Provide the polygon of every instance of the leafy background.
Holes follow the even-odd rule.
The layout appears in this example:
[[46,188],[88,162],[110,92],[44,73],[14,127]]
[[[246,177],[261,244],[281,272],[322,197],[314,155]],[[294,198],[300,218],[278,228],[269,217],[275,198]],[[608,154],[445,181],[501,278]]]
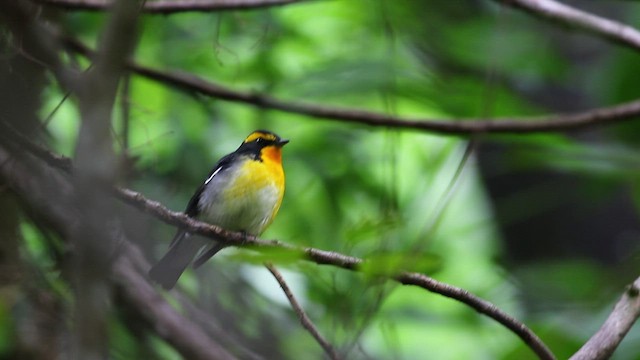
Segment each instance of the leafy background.
[[[219,157],[235,149],[253,129],[265,128],[291,140],[283,155],[288,187],[279,216],[263,237],[345,253],[376,261],[363,275],[284,259],[279,262],[296,296],[327,339],[350,359],[528,359],[534,356],[519,339],[501,326],[454,301],[414,288],[382,283],[375,275],[402,267],[422,272],[480,295],[530,326],[560,359],[569,357],[597,330],[628,282],[637,276],[640,253],[638,210],[640,203],[640,130],[638,121],[568,133],[513,135],[484,135],[474,138],[474,154],[463,162],[469,138],[370,127],[327,121],[215,99],[180,90],[131,74],[128,93],[121,92],[114,118],[115,149],[132,163],[122,183],[179,211]],[[181,70],[237,89],[259,92],[287,100],[366,109],[404,117],[449,118],[531,116],[588,109],[638,98],[639,64],[636,52],[486,1],[410,1],[353,0],[347,1],[313,1],[262,10],[144,16],[135,61],[158,68]],[[266,358],[323,358],[322,350],[301,326],[276,282],[260,263],[263,258],[248,250],[228,249],[200,269],[184,274],[178,286],[214,317],[236,343]],[[125,309],[114,309],[110,327],[111,357],[119,360],[142,357],[172,359],[180,356],[159,338],[139,331]],[[52,82],[42,95],[41,119],[48,118],[49,144],[60,153],[72,156],[80,119],[72,99],[61,102],[65,93]],[[47,249],[49,241],[25,220],[22,229],[24,256],[46,277],[45,285],[58,295],[63,307],[69,305],[69,291]],[[152,260],[164,253],[175,229],[134,212],[127,214],[127,228]],[[58,19],[68,31],[94,47],[107,16],[102,13],[62,12]],[[640,23],[640,3],[572,1],[576,6],[632,24]],[[11,354],[19,322],[0,307],[0,353]],[[640,332],[636,326],[616,352],[614,359],[640,359]],[[130,110],[126,123],[121,108]],[[75,58],[86,67],[87,59]]]

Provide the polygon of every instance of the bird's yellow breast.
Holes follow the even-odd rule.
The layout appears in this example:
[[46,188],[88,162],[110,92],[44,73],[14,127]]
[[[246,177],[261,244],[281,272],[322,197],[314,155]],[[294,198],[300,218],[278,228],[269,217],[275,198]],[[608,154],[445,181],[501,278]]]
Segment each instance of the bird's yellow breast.
[[271,163],[271,161],[263,161],[247,160],[239,169],[234,181],[225,192],[225,198],[228,199],[238,198],[246,196],[250,196],[255,193],[260,193],[263,189],[273,187],[278,192],[283,194],[285,185],[284,174],[281,164]]
[[237,169],[232,179],[223,192],[224,219],[220,219],[221,225],[232,230],[245,231],[251,234],[258,235],[272,222],[280,207],[284,195],[285,179],[281,163],[264,156],[263,161],[253,160],[246,160]]

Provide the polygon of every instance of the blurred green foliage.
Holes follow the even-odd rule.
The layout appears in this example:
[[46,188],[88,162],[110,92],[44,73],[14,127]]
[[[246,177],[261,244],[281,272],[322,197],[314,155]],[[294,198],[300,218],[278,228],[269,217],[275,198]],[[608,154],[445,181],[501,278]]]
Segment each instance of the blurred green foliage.
[[[350,359],[534,359],[520,339],[493,321],[452,300],[415,288],[381,282],[378,276],[404,270],[419,271],[482,296],[534,329],[561,359],[570,356],[598,328],[627,282],[638,275],[640,186],[638,121],[571,134],[481,136],[476,153],[490,153],[471,157],[458,180],[454,175],[463,157],[467,139],[331,122],[194,95],[132,74],[130,94],[117,102],[130,107],[128,148],[120,140],[125,129],[120,110],[115,111],[116,152],[136,160],[126,185],[179,211],[219,157],[234,150],[252,129],[267,128],[291,140],[283,155],[288,187],[279,216],[264,237],[370,259],[362,275],[268,253],[258,255],[250,250],[227,249],[200,269],[184,274],[178,285],[217,319],[240,344],[266,358],[322,359],[322,350],[301,326],[277,284],[259,263],[269,258],[282,268],[296,296],[327,339]],[[281,99],[364,109],[408,117],[441,118],[532,115],[586,109],[638,98],[638,54],[499,6],[489,1],[412,1],[355,0],[349,1],[314,1],[257,11],[143,16],[143,32],[134,58],[140,63],[162,69],[177,69],[238,89],[263,92]],[[155,336],[138,334],[124,311],[112,318],[111,342],[113,359],[132,359],[146,354],[156,358],[174,359],[180,356]],[[47,125],[53,149],[72,156],[79,122],[76,105],[71,98],[63,103]],[[175,229],[137,214],[130,228],[153,259],[165,250]],[[79,12],[61,16],[66,30],[94,46],[104,23],[105,15]],[[28,226],[23,226],[28,257],[60,287],[46,239]],[[640,5],[627,2],[596,5],[579,2],[636,25],[640,20]],[[640,359],[640,332],[635,328],[613,358]],[[65,95],[53,84],[43,94],[42,118],[46,118]],[[597,245],[580,239],[600,223],[611,223]],[[6,334],[13,325],[4,321],[0,325],[0,352],[11,346]],[[559,220],[570,229],[558,230],[545,217],[560,207]],[[517,240],[529,233],[539,234],[523,248]],[[568,192],[557,180],[571,184]],[[572,216],[587,220],[573,223]]]

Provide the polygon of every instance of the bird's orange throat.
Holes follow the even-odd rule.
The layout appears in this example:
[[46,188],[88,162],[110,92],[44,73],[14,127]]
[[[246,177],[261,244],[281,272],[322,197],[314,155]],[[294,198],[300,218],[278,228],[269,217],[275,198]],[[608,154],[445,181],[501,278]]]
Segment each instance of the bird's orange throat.
[[267,146],[261,150],[261,157],[266,160],[279,164],[283,163],[282,162],[282,151],[281,147],[275,146]]

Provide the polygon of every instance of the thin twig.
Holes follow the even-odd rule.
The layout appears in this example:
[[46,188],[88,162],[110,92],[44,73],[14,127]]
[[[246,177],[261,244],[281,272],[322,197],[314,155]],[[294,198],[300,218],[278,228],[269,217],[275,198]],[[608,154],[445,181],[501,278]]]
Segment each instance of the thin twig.
[[583,345],[579,351],[570,358],[570,360],[600,360],[609,359],[622,340],[640,316],[640,276],[633,283],[629,285],[609,316],[600,329]]
[[[421,237],[424,239],[430,239],[437,230],[439,225],[444,218],[444,215],[452,197],[454,196],[456,188],[459,184],[460,177],[465,169],[471,154],[474,152],[478,145],[479,140],[476,138],[472,138],[466,145],[462,157],[459,162],[452,178],[444,191],[437,201],[434,210],[432,217],[426,222],[423,228]],[[419,252],[424,244],[426,242],[418,242],[417,245],[413,249],[414,252]]]
[[128,154],[129,150],[130,142],[130,93],[131,95],[130,85],[131,83],[129,74],[124,74],[122,79],[122,83],[120,91],[120,103],[121,125],[122,126],[121,133],[121,138],[122,150],[124,154]]
[[[181,213],[171,211],[159,202],[146,199],[143,195],[132,190],[119,188],[115,190],[115,196],[124,202],[169,224],[183,228],[193,233],[224,242],[229,246],[246,247],[251,247],[258,250],[275,248],[288,252],[293,256],[323,265],[330,265],[357,272],[365,260],[335,252],[326,251],[318,249],[298,247],[277,241],[266,241],[243,233],[228,231],[217,226],[198,221]],[[395,276],[391,275],[386,277],[402,284],[417,286],[431,292],[437,293],[465,304],[500,323],[518,336],[543,360],[556,359],[549,349],[529,328],[494,305],[461,288],[440,282],[425,275],[416,273],[402,272]],[[39,146],[32,144],[24,148],[51,166],[62,170],[60,156],[50,156],[50,152],[46,150],[31,152],[30,149]],[[21,144],[27,140],[18,136],[7,138]]]
[[329,358],[335,360],[340,359],[334,348],[319,332],[311,320],[302,308],[288,286],[281,273],[270,263],[265,263],[265,267],[269,270],[279,284],[297,315],[302,325],[316,340],[324,350]]
[[600,37],[628,47],[636,51],[640,50],[640,31],[629,25],[599,16],[577,9],[554,0],[493,0],[505,5],[523,10],[532,15],[570,26],[575,27]]
[[54,116],[71,94],[71,92],[67,91],[62,98],[41,124],[41,125],[43,129],[47,128]]
[[[640,117],[640,99],[608,107],[604,107],[570,114],[550,115],[538,117],[515,117],[494,119],[480,118],[465,118],[445,119],[423,118],[408,119],[365,110],[334,107],[282,100],[260,93],[235,90],[203,79],[191,74],[160,70],[130,62],[128,67],[136,73],[149,79],[184,90],[227,101],[243,103],[261,108],[265,108],[303,115],[315,118],[383,127],[426,131],[436,133],[455,135],[463,135],[489,133],[533,133],[577,130],[592,126],[616,123]],[[75,40],[65,39],[65,43],[73,50],[91,58],[94,52]]]
[[[286,5],[300,2],[303,0],[177,0],[163,0],[159,1],[147,1],[142,9],[143,13],[166,15],[185,12],[207,12],[237,10],[247,10]],[[40,3],[60,8],[69,11],[103,11],[108,10],[113,1],[99,0],[34,0]]]

